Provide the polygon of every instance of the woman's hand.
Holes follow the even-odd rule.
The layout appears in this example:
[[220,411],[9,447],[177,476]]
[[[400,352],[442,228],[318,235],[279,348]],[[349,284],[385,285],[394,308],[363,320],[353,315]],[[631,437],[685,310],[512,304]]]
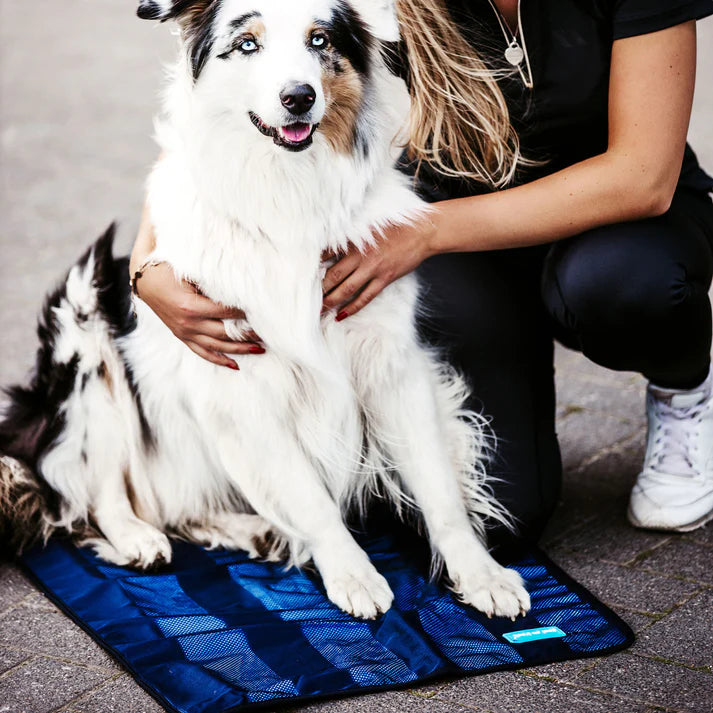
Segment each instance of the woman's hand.
[[429,212],[409,225],[392,226],[387,228],[383,237],[378,237],[375,245],[361,252],[352,246],[336,263],[327,270],[323,283],[323,309],[341,307],[336,319],[340,321],[356,313],[374,299],[387,285],[415,269],[425,259],[433,254],[431,246],[437,230],[439,212],[434,203]]
[[213,363],[237,370],[237,363],[224,354],[261,354],[266,350],[257,342],[258,336],[252,333],[253,341],[237,342],[227,337],[222,319],[244,319],[246,314],[240,309],[224,307],[201,295],[195,286],[185,281],[178,281],[169,265],[161,263],[145,268],[137,282],[138,295],[159,317],[179,339],[198,355]]
[[[198,355],[210,362],[236,370],[238,364],[224,354],[264,354],[264,348],[258,343],[259,337],[253,333],[248,334],[252,341],[238,342],[228,339],[222,319],[245,319],[243,310],[221,306],[202,295],[195,286],[185,281],[178,281],[168,265],[160,263],[143,268],[136,285],[138,295],[159,317],[179,339]],[[145,204],[139,229],[132,251],[129,270],[132,277],[156,247],[154,232],[147,205]]]

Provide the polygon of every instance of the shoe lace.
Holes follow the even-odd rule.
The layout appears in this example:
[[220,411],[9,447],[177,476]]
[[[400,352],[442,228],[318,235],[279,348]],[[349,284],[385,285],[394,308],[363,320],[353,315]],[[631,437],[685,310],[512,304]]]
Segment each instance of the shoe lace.
[[698,430],[703,418],[703,402],[686,407],[674,407],[668,402],[654,398],[653,401],[656,423],[653,435],[653,446],[648,468],[655,473],[687,477],[699,475],[694,454],[698,449]]

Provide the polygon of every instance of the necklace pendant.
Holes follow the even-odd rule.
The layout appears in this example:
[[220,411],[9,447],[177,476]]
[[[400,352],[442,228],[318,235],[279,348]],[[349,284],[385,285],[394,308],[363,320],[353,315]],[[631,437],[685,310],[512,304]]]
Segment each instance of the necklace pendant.
[[519,66],[522,62],[524,58],[524,52],[523,50],[514,37],[512,41],[506,49],[504,55],[507,62],[513,66]]

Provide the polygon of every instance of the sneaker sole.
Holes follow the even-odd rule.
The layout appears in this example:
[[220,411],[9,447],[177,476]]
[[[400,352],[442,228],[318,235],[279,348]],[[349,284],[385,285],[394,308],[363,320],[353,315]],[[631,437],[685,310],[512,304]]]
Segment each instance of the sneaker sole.
[[636,528],[652,531],[675,532],[686,533],[698,529],[713,519],[713,510],[693,522],[677,526],[670,526],[672,527],[646,525],[639,522],[633,515],[631,508],[629,508],[627,514],[628,520],[631,525]]

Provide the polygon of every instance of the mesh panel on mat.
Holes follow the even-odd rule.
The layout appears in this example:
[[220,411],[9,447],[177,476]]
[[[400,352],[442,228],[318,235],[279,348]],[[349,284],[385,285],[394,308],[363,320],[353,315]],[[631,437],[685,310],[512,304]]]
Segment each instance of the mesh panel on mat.
[[418,614],[425,633],[431,637],[435,646],[451,661],[458,666],[465,669],[474,669],[522,662],[522,658],[510,645],[503,643],[483,626],[468,616],[461,607],[449,598],[442,597],[432,602]]
[[265,700],[259,693],[276,692],[294,696],[297,692],[292,682],[276,674],[252,649],[244,632],[239,630],[231,630],[183,637],[179,639],[179,643],[189,661],[200,663],[206,668],[220,674],[222,679],[236,685],[246,691],[254,691],[257,700]]
[[[533,606],[526,619],[515,622],[487,617],[458,602],[450,592],[428,579],[428,551],[412,532],[395,533],[358,539],[394,591],[394,607],[374,621],[357,621],[335,607],[326,597],[320,579],[309,572],[285,571],[283,565],[251,561],[244,553],[205,550],[180,542],[174,543],[174,560],[168,572],[145,574],[106,565],[87,550],[80,551],[67,541],[55,540],[24,555],[25,566],[53,600],[98,641],[123,660],[134,676],[170,710],[182,713],[225,713],[250,704],[300,700],[404,685],[438,676],[530,665],[588,655],[598,655],[631,642],[633,636],[624,623],[537,552],[520,558],[512,564],[525,577]],[[565,637],[510,645],[503,634],[549,626],[559,626]]]

